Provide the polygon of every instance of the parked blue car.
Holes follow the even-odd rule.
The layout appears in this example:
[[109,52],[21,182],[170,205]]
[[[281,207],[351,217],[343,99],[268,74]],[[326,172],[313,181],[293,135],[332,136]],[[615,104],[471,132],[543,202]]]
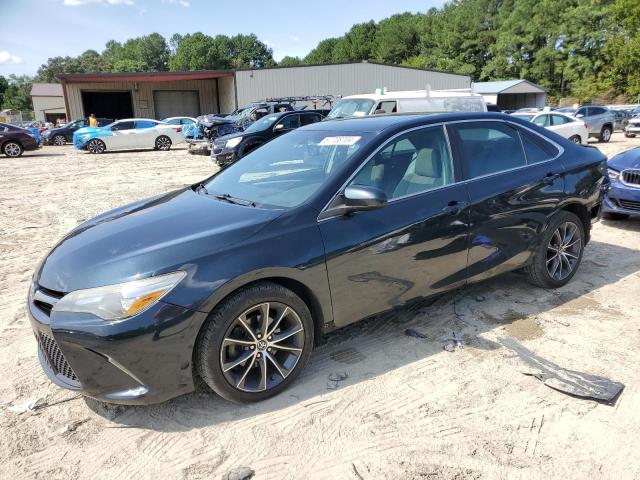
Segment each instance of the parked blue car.
[[603,212],[606,218],[615,219],[624,219],[631,215],[640,216],[640,147],[635,147],[612,157],[608,162],[608,174],[611,181],[611,185],[605,199]]

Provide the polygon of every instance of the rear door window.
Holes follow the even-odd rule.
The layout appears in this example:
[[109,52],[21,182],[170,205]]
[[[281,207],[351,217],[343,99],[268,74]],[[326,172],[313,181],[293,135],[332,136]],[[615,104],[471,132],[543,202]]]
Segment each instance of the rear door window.
[[555,126],[562,125],[571,122],[571,120],[566,117],[559,115],[553,115],[551,116],[552,120],[552,124]]
[[544,114],[546,115],[540,115],[534,118],[533,123],[543,127],[546,127],[550,125],[549,119],[549,115]]
[[321,120],[321,116],[319,114],[313,113],[304,113],[300,115],[301,125],[303,126],[319,122]]
[[134,129],[134,122],[132,121],[122,121],[124,122],[119,122],[115,124],[111,127],[111,130],[114,131],[125,130]]
[[526,159],[517,130],[502,122],[470,122],[466,123],[450,124],[448,127],[459,150],[462,162],[463,175],[465,179],[471,179],[508,170],[526,165]]
[[278,124],[282,124],[284,126],[283,130],[289,130],[298,128],[300,126],[300,122],[299,115],[297,114],[290,114],[292,115],[287,115],[282,118],[278,123]]
[[381,110],[385,112],[386,113],[396,113],[397,111],[397,106],[396,101],[381,101],[378,105],[376,109],[376,111]]
[[135,128],[138,129],[143,129],[152,128],[156,126],[156,123],[152,121],[148,120],[139,120],[135,122]]

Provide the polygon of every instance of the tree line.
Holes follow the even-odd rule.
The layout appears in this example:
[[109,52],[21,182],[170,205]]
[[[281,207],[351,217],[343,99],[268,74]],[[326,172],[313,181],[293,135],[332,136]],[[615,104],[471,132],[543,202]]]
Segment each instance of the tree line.
[[[88,50],[76,57],[52,57],[38,69],[35,82],[55,82],[59,73],[174,71],[324,64],[365,60],[468,74],[475,81],[518,78],[525,78],[546,88],[551,102],[636,102],[640,94],[640,0],[468,0],[453,0],[439,8],[433,8],[424,13],[401,13],[381,20],[355,24],[344,36],[322,40],[305,58],[286,56],[279,62],[274,61],[272,49],[254,35],[211,36],[201,32],[183,35],[175,34],[168,39],[156,33],[121,42],[109,41],[102,52]],[[0,77],[0,104],[5,108],[21,108],[31,100],[24,90],[30,86],[31,78],[10,76],[8,80]]]

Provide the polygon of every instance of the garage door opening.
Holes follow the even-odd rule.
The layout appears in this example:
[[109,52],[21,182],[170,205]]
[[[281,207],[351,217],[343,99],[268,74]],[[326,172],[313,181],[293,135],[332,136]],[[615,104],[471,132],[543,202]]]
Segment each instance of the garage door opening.
[[130,118],[134,117],[131,91],[108,91],[110,92],[102,91],[98,92],[82,91],[82,99],[84,112],[86,117],[93,113],[96,117],[101,118],[117,119]]
[[182,116],[196,117],[200,115],[200,110],[199,91],[163,90],[156,90],[153,92],[154,100],[154,105],[155,115],[157,119],[164,119],[169,117]]

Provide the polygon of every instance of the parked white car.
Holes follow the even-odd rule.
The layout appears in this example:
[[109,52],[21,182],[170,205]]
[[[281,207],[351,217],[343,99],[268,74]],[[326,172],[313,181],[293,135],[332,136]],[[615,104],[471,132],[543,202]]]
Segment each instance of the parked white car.
[[171,117],[160,120],[164,123],[166,123],[172,125],[188,125],[192,124],[197,123],[197,119],[192,117],[188,117],[183,116],[179,117]]
[[102,153],[107,150],[124,150],[153,148],[157,150],[169,150],[171,146],[184,142],[184,137],[181,132],[182,126],[171,125],[152,119],[134,119],[119,120],[103,127],[85,127],[74,132],[73,141],[75,148],[93,153]]
[[587,144],[588,134],[588,129],[585,123],[580,119],[554,111],[547,111],[539,113],[523,113],[517,112],[511,115],[516,117],[530,121],[538,125],[546,128],[576,143],[583,144]]

